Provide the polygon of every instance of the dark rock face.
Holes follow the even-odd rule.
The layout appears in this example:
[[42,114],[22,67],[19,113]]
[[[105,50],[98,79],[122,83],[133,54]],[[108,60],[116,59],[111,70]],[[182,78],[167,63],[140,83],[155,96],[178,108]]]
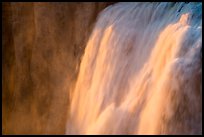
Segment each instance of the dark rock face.
[[2,85],[3,95],[2,116],[3,122],[2,126],[3,134],[64,134],[67,117],[67,113],[69,106],[70,95],[75,83],[77,76],[81,57],[99,12],[112,3],[3,3],[3,36],[2,57],[3,65],[2,63],[3,80]]

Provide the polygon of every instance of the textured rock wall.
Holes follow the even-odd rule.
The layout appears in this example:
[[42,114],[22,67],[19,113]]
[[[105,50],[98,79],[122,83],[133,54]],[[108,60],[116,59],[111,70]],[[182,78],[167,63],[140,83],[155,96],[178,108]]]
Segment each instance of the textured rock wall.
[[81,57],[99,12],[112,3],[106,3],[100,2],[102,3],[3,3],[3,25],[3,43],[2,47],[3,53],[2,58],[3,83],[2,118],[2,126],[3,134],[65,134],[65,126],[67,119],[67,112],[69,104],[70,95],[75,83]]

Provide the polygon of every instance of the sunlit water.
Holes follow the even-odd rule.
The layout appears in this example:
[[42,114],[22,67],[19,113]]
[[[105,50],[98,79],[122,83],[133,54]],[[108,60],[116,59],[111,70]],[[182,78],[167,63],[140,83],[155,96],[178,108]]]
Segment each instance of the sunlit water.
[[94,29],[86,47],[81,63],[78,78],[75,89],[71,97],[71,104],[68,117],[66,134],[202,134],[202,86],[201,82],[202,66],[201,62],[202,60],[201,52],[202,44],[202,3],[118,3],[106,8],[99,16]]

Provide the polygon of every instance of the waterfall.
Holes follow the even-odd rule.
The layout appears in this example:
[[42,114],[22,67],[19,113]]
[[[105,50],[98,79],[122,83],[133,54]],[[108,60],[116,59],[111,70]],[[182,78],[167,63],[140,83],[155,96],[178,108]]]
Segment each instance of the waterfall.
[[202,129],[202,62],[202,3],[187,3],[183,2],[175,3],[170,3],[166,2],[158,3],[153,2],[147,3],[117,3],[108,7],[101,12],[88,42],[80,65],[80,69],[75,89],[72,94],[67,126],[66,134],[202,134]]

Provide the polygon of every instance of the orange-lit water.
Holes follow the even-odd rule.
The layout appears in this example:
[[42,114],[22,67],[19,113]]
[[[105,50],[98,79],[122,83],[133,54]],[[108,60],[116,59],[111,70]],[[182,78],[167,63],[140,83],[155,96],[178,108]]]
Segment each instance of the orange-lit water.
[[86,48],[80,67],[77,83],[72,95],[70,113],[68,118],[66,134],[201,134],[202,130],[202,93],[201,77],[202,71],[201,62],[202,34],[201,30],[202,26],[201,16],[199,16],[202,4],[188,3],[119,3],[105,9],[100,15]]

